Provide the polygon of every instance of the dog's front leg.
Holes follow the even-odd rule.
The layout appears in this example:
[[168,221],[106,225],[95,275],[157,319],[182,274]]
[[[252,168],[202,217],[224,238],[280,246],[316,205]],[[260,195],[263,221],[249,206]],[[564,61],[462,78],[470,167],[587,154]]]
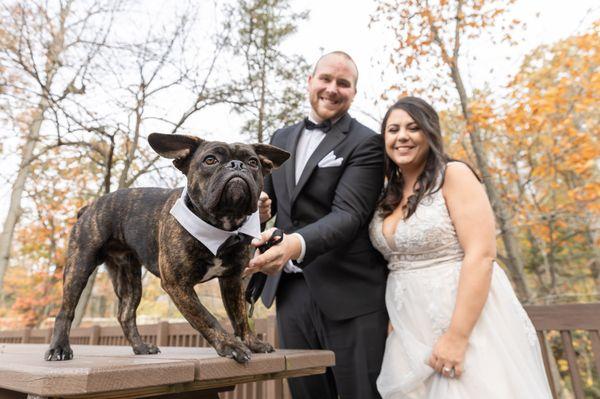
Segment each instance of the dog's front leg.
[[232,276],[228,277],[220,277],[219,280],[222,298],[227,312],[234,329],[235,335],[241,339],[254,353],[264,353],[273,352],[274,348],[268,343],[260,340],[255,335],[250,329],[246,312],[246,307],[241,278],[240,276]]
[[233,335],[226,332],[220,325],[216,319],[201,303],[191,285],[182,285],[181,282],[173,282],[169,283],[163,281],[162,287],[170,296],[179,310],[193,328],[200,332],[206,340],[210,343],[220,356],[229,357],[240,363],[245,363],[251,358],[251,352],[242,341]]

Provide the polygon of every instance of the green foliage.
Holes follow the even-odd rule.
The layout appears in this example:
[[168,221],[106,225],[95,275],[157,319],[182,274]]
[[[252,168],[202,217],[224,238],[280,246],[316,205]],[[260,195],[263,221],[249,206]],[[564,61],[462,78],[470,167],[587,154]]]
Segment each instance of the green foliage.
[[281,49],[286,39],[296,32],[298,22],[308,18],[308,12],[293,12],[288,0],[238,0],[235,6],[226,7],[226,12],[229,16],[229,24],[235,31],[227,41],[229,49],[237,62],[244,66],[244,74],[231,85],[234,95],[235,111],[247,117],[241,132],[250,136],[252,141],[266,142],[275,129],[299,120],[304,116],[303,105],[306,81],[310,69],[308,64],[302,57],[295,55],[286,55]]

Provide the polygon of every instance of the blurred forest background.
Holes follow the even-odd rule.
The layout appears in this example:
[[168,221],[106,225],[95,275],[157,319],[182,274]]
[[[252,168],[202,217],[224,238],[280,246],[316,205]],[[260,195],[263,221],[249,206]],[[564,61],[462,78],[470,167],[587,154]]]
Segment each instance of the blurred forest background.
[[[312,61],[284,49],[284,42],[295,35],[300,22],[311,18],[308,10],[295,10],[289,0],[238,0],[211,6],[208,15],[193,2],[172,2],[170,7],[125,0],[5,0],[0,7],[0,132],[2,139],[0,170],[6,194],[0,249],[0,329],[51,326],[59,306],[68,235],[79,208],[108,192],[132,186],[176,187],[184,182],[168,162],[159,159],[146,143],[146,136],[153,131],[193,134],[215,139],[200,120],[219,113],[239,119],[236,141],[267,141],[275,129],[306,114],[305,85]],[[446,146],[451,155],[469,161],[482,175],[497,218],[499,261],[508,273],[523,304],[594,302],[600,299],[600,131],[600,18],[584,24],[570,37],[534,49],[525,56],[500,94],[487,88],[469,89],[470,70],[478,69],[477,60],[461,58],[470,41],[485,35],[491,45],[517,46],[524,23],[511,17],[512,0],[374,0],[369,29],[380,29],[385,51],[374,55],[373,68],[387,87],[381,92],[364,93],[381,113],[398,97],[407,94],[422,96],[435,104],[442,117]],[[75,324],[115,324],[116,295],[102,266],[90,280],[78,309]],[[155,277],[146,273],[138,323],[181,318]],[[203,303],[217,315],[224,316],[217,287],[213,281],[197,287]],[[379,115],[355,115],[377,121]],[[489,82],[495,80],[495,70],[489,70]]]

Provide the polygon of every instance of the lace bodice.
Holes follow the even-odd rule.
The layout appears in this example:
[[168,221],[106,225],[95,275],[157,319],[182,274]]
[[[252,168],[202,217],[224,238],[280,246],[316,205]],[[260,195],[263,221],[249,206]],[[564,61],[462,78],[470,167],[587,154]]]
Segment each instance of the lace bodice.
[[406,220],[399,221],[394,234],[389,240],[384,237],[382,227],[384,220],[377,211],[370,225],[370,237],[374,247],[380,251],[388,262],[388,269],[394,270],[418,269],[438,264],[441,262],[461,260],[464,255],[448,212],[441,189],[422,199],[413,215]]

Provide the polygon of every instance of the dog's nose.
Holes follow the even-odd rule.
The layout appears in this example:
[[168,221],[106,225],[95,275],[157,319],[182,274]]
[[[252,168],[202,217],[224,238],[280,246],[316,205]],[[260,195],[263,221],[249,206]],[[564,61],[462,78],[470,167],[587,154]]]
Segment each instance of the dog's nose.
[[233,169],[236,170],[241,170],[245,169],[245,166],[243,162],[238,160],[231,160],[228,165],[228,167]]

